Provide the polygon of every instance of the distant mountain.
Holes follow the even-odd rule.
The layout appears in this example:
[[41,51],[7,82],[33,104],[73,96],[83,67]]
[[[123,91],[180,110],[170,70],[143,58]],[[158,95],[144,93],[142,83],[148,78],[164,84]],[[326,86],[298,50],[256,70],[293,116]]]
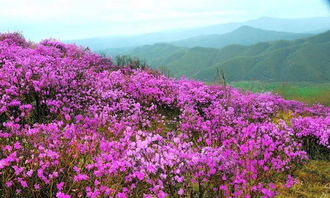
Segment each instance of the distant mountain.
[[205,81],[213,81],[216,77],[216,69],[220,68],[225,71],[228,81],[255,80],[280,81],[311,81],[315,82],[330,81],[330,31],[318,35],[292,41],[280,41],[264,42],[249,46],[237,45],[228,46],[221,49],[199,47],[187,48],[166,44],[160,44],[144,46],[131,51],[130,55],[144,59],[153,67],[165,66],[177,77],[184,76]]
[[303,34],[295,33],[279,32],[259,29],[248,26],[241,26],[241,27],[229,33],[221,35],[204,35],[195,37],[173,42],[171,44],[184,47],[204,47],[221,48],[225,46],[235,44],[246,45],[250,45],[255,44],[261,42],[273,41],[278,40],[293,40],[310,36],[313,34]]
[[258,28],[269,30],[285,32],[302,33],[318,32],[319,34],[318,30],[329,30],[330,28],[330,18],[329,16],[327,17],[305,18],[289,18],[291,19],[280,18],[264,17],[254,20],[247,21],[245,24],[246,25]]
[[97,51],[112,48],[126,48],[137,47],[143,45],[176,41],[198,36],[216,34],[218,35],[228,33],[242,26],[246,25],[251,27],[275,31],[301,33],[319,33],[320,30],[330,30],[330,17],[324,17],[300,19],[282,19],[265,17],[244,22],[221,24],[204,27],[158,32],[134,36],[113,36],[98,38],[93,38],[78,40],[64,41],[67,43],[75,43],[79,45],[85,46]]
[[173,55],[173,59],[181,54],[186,51],[186,48],[181,47],[177,47],[169,44],[164,43],[160,43],[158,44],[151,45],[147,45],[140,47],[134,49],[134,50],[130,51],[129,55],[135,56],[147,61],[149,65],[155,65],[160,66],[163,64],[167,64],[171,62],[173,60],[167,60],[167,57],[172,57]]
[[113,57],[121,55],[124,55],[130,53],[133,49],[134,51],[135,47],[129,47],[125,48],[110,48],[99,50],[94,51],[99,54]]

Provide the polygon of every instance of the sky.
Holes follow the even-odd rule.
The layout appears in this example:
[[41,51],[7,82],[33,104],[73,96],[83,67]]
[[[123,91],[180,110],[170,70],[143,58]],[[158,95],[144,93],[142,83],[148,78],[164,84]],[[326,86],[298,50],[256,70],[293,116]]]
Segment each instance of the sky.
[[45,38],[54,38],[62,40],[66,40],[106,36],[111,35],[130,35],[193,27],[198,27],[216,24],[245,21],[262,17],[293,18],[302,18],[330,16],[330,6],[327,0],[0,0],[0,32],[17,31],[23,33],[25,37],[34,41],[38,41]]

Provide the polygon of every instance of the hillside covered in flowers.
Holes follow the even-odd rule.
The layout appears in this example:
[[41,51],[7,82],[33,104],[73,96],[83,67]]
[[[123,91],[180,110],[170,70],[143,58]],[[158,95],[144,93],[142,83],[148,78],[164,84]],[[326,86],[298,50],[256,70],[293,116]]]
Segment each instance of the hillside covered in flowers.
[[45,40],[37,44],[26,41],[21,35],[14,33],[0,34],[0,196],[5,197],[56,197],[60,198],[79,197],[143,197],[147,198],[156,197],[273,197],[278,194],[278,189],[289,188],[296,182],[290,173],[309,160],[319,158],[330,160],[330,108],[319,105],[307,106],[299,102],[286,100],[270,93],[256,94],[245,92],[229,87],[205,85],[201,82],[183,79],[177,80],[168,78],[154,71],[146,69],[142,70],[116,66],[107,58],[102,57],[83,48],[58,42],[54,40]]

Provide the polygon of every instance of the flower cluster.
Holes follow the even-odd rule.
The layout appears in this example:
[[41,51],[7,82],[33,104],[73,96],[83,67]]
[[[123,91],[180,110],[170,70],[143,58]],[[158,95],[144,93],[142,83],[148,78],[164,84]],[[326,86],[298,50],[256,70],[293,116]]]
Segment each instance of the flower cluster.
[[308,160],[308,153],[304,149],[304,137],[313,136],[321,147],[329,150],[330,122],[330,108],[319,105],[310,107],[298,102],[285,100],[278,96],[267,93],[260,94],[244,93],[234,88],[218,86],[209,86],[197,81],[170,79],[151,70],[142,70],[114,66],[110,59],[102,57],[80,47],[64,44],[54,40],[46,40],[36,44],[27,42],[20,34],[0,34],[0,192],[9,197],[151,197],[275,197],[278,187],[290,187],[295,181],[289,174],[298,164]]
[[297,133],[297,136],[300,138],[310,136],[318,140],[318,144],[322,145],[327,148],[330,149],[330,116],[325,116],[327,117],[309,117],[297,118],[292,120],[293,127]]

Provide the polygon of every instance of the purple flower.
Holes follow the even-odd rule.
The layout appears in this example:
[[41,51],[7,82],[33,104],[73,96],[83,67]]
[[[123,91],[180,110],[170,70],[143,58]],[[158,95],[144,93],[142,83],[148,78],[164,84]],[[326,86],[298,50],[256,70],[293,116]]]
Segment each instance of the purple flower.
[[57,198],[71,198],[71,196],[63,193],[64,192],[57,192],[56,195]]
[[64,182],[61,182],[56,185],[58,190],[61,191],[63,190]]
[[166,198],[166,193],[162,191],[159,191],[157,195],[158,197],[159,198]]
[[85,174],[79,174],[75,176],[74,176],[73,180],[76,182],[83,181],[83,180],[87,180],[89,177]]
[[14,143],[14,148],[17,150],[21,148],[22,148],[19,142],[18,141]]
[[34,189],[38,191],[39,189],[40,191],[40,185],[38,184],[34,184]]
[[136,177],[140,180],[143,180],[145,175],[145,174],[141,172],[137,172],[135,173]]
[[11,181],[7,181],[5,184],[7,188],[11,187],[13,184],[13,182]]
[[184,191],[181,187],[178,192],[179,195],[183,195]]

